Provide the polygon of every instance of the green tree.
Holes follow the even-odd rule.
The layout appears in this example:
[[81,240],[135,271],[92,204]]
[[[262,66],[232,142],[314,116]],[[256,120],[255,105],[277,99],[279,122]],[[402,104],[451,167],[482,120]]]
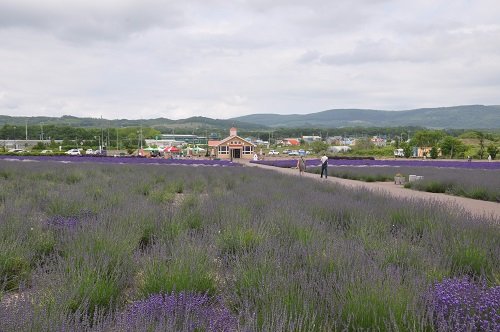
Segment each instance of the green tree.
[[33,146],[32,150],[42,150],[46,149],[46,147],[43,142],[36,142],[38,143],[34,146]]
[[494,143],[490,143],[487,148],[487,153],[492,157],[490,158],[495,159],[497,154],[498,154],[499,150],[499,149]]
[[411,157],[412,153],[412,149],[411,145],[406,142],[402,142],[400,146],[403,150],[404,157],[407,158]]
[[356,149],[363,150],[368,150],[373,148],[374,146],[373,142],[368,138],[360,138],[362,139],[357,139],[355,145]]
[[436,146],[432,146],[432,147],[430,151],[430,158],[433,159],[437,159],[438,155],[438,150]]
[[442,131],[432,130],[421,130],[416,132],[414,136],[412,137],[412,141],[415,146],[422,147],[431,147],[437,145],[438,143],[445,135]]
[[397,150],[400,146],[400,138],[397,136],[395,136],[393,140],[394,142],[394,146]]
[[465,144],[460,140],[457,138],[450,136],[446,136],[441,140],[440,145],[441,151],[443,155],[444,156],[448,156],[451,158],[463,156],[464,152],[465,152],[466,148]]
[[480,132],[481,131],[476,131],[476,134],[479,140],[479,146],[478,157],[479,155],[480,159],[483,159],[484,154],[485,150],[485,145],[484,140],[485,138],[484,133]]
[[315,154],[319,154],[319,153],[327,151],[329,144],[325,142],[321,141],[315,141],[309,144],[309,145],[312,150]]

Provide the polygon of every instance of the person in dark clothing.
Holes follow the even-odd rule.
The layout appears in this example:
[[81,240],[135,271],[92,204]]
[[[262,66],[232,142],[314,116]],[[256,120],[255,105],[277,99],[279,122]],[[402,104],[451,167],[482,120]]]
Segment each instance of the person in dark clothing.
[[321,158],[321,178],[323,178],[323,173],[325,176],[326,179],[328,175],[328,157],[325,155],[324,154]]

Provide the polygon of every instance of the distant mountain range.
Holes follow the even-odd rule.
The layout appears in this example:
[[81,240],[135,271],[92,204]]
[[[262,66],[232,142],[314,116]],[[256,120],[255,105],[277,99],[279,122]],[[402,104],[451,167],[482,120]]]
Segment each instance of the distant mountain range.
[[0,125],[36,125],[43,124],[66,125],[78,127],[122,127],[141,126],[152,127],[160,130],[165,129],[225,129],[235,126],[243,130],[254,130],[270,128],[329,128],[352,127],[386,127],[409,126],[433,128],[476,129],[500,129],[500,106],[469,105],[463,106],[418,109],[399,111],[388,111],[364,109],[334,109],[315,113],[286,115],[274,114],[255,114],[227,119],[213,119],[205,117],[191,117],[186,119],[174,120],[163,118],[136,120],[119,119],[111,120],[95,118],[80,118],[72,116],[54,117],[22,117],[0,116]]
[[469,105],[471,106],[462,106],[418,109],[402,111],[387,111],[363,109],[336,109],[302,115],[298,114],[289,115],[269,114],[255,114],[233,118],[232,120],[265,125],[271,127],[283,127],[287,128],[304,127],[330,128],[347,127],[381,127],[414,126],[432,128],[440,128],[475,129],[484,128],[495,129],[500,127],[500,106]]

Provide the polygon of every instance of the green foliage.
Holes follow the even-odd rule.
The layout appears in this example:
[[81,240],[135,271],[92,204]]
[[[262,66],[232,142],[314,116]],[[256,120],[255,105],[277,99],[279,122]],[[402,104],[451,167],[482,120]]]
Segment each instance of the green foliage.
[[321,141],[315,141],[311,143],[310,142],[309,146],[313,152],[313,153],[318,154],[319,154],[328,150],[329,144],[325,142]]
[[9,291],[18,289],[19,285],[27,279],[31,271],[30,262],[26,255],[18,248],[7,249],[0,246],[0,288]]
[[405,142],[404,141],[401,145],[401,148],[403,148],[403,153],[405,158],[407,158],[411,157],[413,151],[411,145]]
[[235,229],[231,228],[222,232],[218,238],[217,244],[219,248],[222,253],[227,254],[233,255],[242,253],[251,250],[257,246],[260,241],[260,237],[254,230],[250,229]]
[[164,293],[187,291],[214,294],[216,287],[215,281],[210,272],[210,267],[206,255],[200,252],[192,251],[189,256],[183,255],[179,257],[173,257],[167,261],[156,258],[149,259],[144,263],[139,282],[139,293],[143,298],[153,294]]
[[102,274],[97,271],[85,268],[78,273],[72,275],[70,283],[73,290],[72,294],[68,300],[67,305],[70,311],[75,312],[84,308],[88,308],[90,314],[94,312],[96,309],[100,310],[108,308],[110,304],[116,302],[121,290],[119,279],[117,275]]
[[438,155],[438,150],[436,146],[432,146],[432,147],[430,151],[430,158],[433,159],[437,159]]
[[32,150],[42,150],[46,149],[46,145],[42,142],[37,142],[37,144],[32,147]]
[[454,137],[450,136],[446,136],[441,140],[440,145],[441,151],[444,157],[445,156],[449,156],[451,159],[455,157],[463,157],[464,152],[466,151],[466,147],[462,142],[462,141]]
[[482,248],[472,245],[464,246],[466,245],[458,245],[452,249],[451,257],[452,267],[452,273],[455,275],[459,275],[466,273],[472,276],[479,276],[484,274],[482,273],[490,274],[492,270],[488,257],[486,253]]
[[355,145],[355,149],[358,150],[368,150],[373,148],[374,146],[373,142],[368,138],[364,138],[360,139],[357,139]]
[[493,143],[492,143],[488,145],[486,151],[487,149],[487,153],[491,156],[492,159],[496,159],[496,157],[499,151],[499,148]]
[[342,312],[344,320],[349,322],[350,328],[354,330],[362,329],[365,330],[385,330],[388,324],[387,320],[391,317],[391,326],[394,325],[394,329],[397,330],[416,319],[408,313],[408,307],[411,302],[410,295],[404,288],[397,285],[365,285],[353,284],[348,290],[345,296],[345,303]]
[[413,144],[414,144],[419,147],[429,147],[437,145],[441,139],[445,136],[445,132],[438,130],[421,130],[419,131],[418,131],[413,135],[412,140]]

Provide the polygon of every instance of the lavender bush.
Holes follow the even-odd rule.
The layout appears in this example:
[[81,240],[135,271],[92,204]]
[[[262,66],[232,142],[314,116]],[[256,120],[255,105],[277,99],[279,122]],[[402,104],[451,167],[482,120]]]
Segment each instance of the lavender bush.
[[445,331],[500,331],[500,286],[492,287],[488,287],[485,281],[475,282],[467,278],[454,278],[452,279],[446,279],[441,282],[434,285],[429,293],[430,310],[433,312],[435,323],[438,330]]
[[219,300],[211,298],[205,294],[193,293],[182,293],[155,294],[143,300],[139,300],[127,305],[125,309],[117,317],[117,329],[125,331],[152,330],[201,331],[233,331],[237,330],[237,319]]
[[[475,217],[455,206],[451,207],[435,202],[410,199],[400,200],[360,190],[349,190],[333,185],[250,167],[186,167],[142,164],[30,162],[0,160],[0,331],[106,331],[139,330],[132,320],[128,326],[127,317],[137,317],[136,324],[150,323],[151,330],[176,330],[211,329],[211,318],[224,317],[221,329],[248,331],[401,330],[410,331],[434,330],[437,323],[433,308],[426,295],[436,280],[465,276],[478,280],[489,280],[489,287],[498,287],[499,230],[491,216]],[[174,315],[152,314],[127,315],[137,308],[146,308],[150,298],[158,299],[159,307],[177,300]],[[481,316],[491,324],[493,316]]]

